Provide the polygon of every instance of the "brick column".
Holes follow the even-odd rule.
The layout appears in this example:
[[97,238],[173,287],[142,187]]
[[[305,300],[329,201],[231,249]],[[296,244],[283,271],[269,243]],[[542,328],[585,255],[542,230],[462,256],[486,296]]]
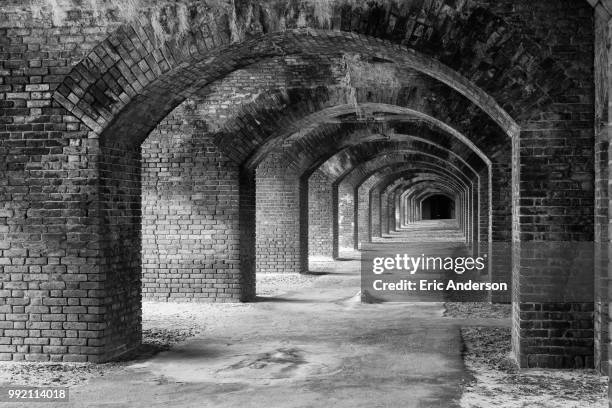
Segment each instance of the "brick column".
[[397,191],[392,191],[388,196],[387,204],[388,224],[388,228],[389,232],[393,232],[396,230],[395,207],[394,208],[396,198],[395,198]]
[[[108,302],[106,298],[108,288],[106,256],[113,254],[102,245],[104,233],[99,218],[106,215],[100,203],[99,163],[100,151],[98,140],[88,138],[88,130],[61,108],[62,123],[44,123],[40,119],[36,125],[58,131],[33,134],[30,141],[22,132],[27,129],[33,130],[34,124],[6,125],[7,137],[0,141],[0,273],[3,277],[0,287],[0,295],[3,299],[0,316],[4,344],[0,346],[0,360],[34,361],[99,362],[112,356],[112,347],[105,347],[106,332],[116,332],[114,325],[117,321],[106,320]],[[139,343],[140,333],[135,327],[126,334],[124,348],[133,348]],[[128,157],[138,157],[138,151],[123,152]],[[126,280],[140,278],[131,274]],[[66,131],[68,124],[73,131]],[[133,170],[137,174],[139,170],[137,166]]]
[[380,195],[380,216],[381,234],[389,234],[389,223],[388,216],[389,218],[388,205],[389,195],[387,191]]
[[352,186],[342,182],[338,187],[338,203],[337,207],[338,211],[338,244],[340,256],[343,249],[353,249],[355,244],[354,243],[354,194]]
[[595,335],[594,342],[595,350],[594,354],[595,366],[603,375],[608,375],[608,345],[610,337],[609,330],[609,272],[611,255],[610,236],[610,188],[609,183],[611,148],[609,144],[612,127],[610,123],[610,55],[609,50],[612,43],[610,36],[610,14],[600,5],[596,8],[595,19],[595,163],[595,229],[594,233],[595,249],[595,314],[594,323]]
[[246,229],[252,236],[255,230],[243,224],[247,219],[240,220],[241,189],[249,189],[240,183],[240,167],[215,148],[211,137],[199,128],[205,126],[196,115],[179,107],[154,130],[142,146],[142,298],[160,301],[235,301],[245,297],[240,293],[241,251],[253,252],[241,245],[241,231]]
[[379,187],[371,190],[369,199],[370,201],[370,217],[371,233],[371,237],[381,237],[381,193]]
[[[256,268],[257,272],[298,273],[305,272],[304,250],[302,246],[307,246],[306,234],[300,224],[301,220],[308,217],[308,209],[304,207],[302,215],[303,204],[307,201],[307,186],[302,189],[299,175],[288,167],[281,154],[271,154],[257,167],[256,174]],[[305,201],[301,194],[305,194]]]
[[[588,127],[579,128],[580,123],[567,122],[565,128],[578,127],[571,130],[555,129],[556,124],[538,123],[533,129],[525,128],[516,144],[514,169],[520,168],[520,174],[514,174],[516,221],[513,263],[514,311],[513,349],[521,367],[535,367],[572,368],[593,367],[593,329],[593,181],[593,133]],[[533,146],[545,146],[551,155],[533,155]],[[583,118],[591,114],[585,111]]]
[[[492,164],[491,170],[493,181],[491,188],[491,204],[492,218],[490,252],[491,256],[489,264],[491,280],[494,282],[512,282],[512,249],[511,240],[512,226],[511,222],[512,212],[512,171],[509,164],[502,163],[498,160]],[[510,294],[498,293],[491,294],[491,301],[495,303],[508,303],[512,300]]]
[[361,185],[356,193],[358,203],[357,210],[357,236],[356,240],[358,245],[357,249],[361,249],[364,243],[372,242],[372,197],[371,192],[373,187],[379,180],[375,177],[370,177],[366,182]]
[[324,172],[316,171],[310,177],[308,181],[309,196],[308,197],[308,209],[309,213],[308,218],[308,246],[309,256],[329,258],[333,257],[334,250],[333,249],[332,213],[333,203],[332,182]]

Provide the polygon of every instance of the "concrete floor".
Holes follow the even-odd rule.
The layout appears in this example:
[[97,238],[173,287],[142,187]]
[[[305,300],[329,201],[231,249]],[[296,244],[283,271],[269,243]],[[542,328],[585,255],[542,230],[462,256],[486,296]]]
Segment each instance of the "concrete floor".
[[[203,321],[204,331],[187,341],[144,361],[134,362],[121,371],[71,388],[71,403],[54,406],[84,407],[412,407],[419,408],[434,407],[449,408],[458,406],[463,384],[471,379],[462,360],[461,325],[508,324],[499,320],[468,321],[443,318],[443,303],[389,304],[362,304],[358,293],[360,288],[359,261],[353,260],[334,263],[319,271],[322,275],[307,287],[275,297],[262,297],[259,302],[247,306],[217,305],[205,309],[208,315],[194,317]],[[461,245],[461,241],[453,240],[449,248]],[[432,228],[429,238],[442,232]],[[406,238],[407,233],[389,239]]]

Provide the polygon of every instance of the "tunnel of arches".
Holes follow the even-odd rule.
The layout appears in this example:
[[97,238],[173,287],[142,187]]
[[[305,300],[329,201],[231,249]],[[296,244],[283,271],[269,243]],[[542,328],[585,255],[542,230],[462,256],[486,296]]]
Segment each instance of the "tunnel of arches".
[[[547,301],[559,288],[538,279],[556,271],[545,260],[553,257],[584,281],[595,281],[594,268],[572,268],[576,258],[557,243],[594,241],[594,118],[592,61],[588,58],[594,39],[583,27],[593,25],[593,11],[587,4],[551,3],[545,11],[523,2],[510,8],[507,1],[444,1],[437,11],[418,2],[401,4],[337,0],[322,14],[314,2],[253,2],[238,11],[222,5],[194,6],[186,24],[159,28],[154,2],[138,16],[108,28],[108,35],[77,60],[53,90],[53,108],[76,124],[62,138],[70,141],[57,164],[66,170],[78,165],[89,174],[85,193],[75,198],[85,215],[64,215],[65,237],[41,252],[66,253],[73,265],[86,265],[95,279],[83,274],[65,290],[79,290],[97,307],[82,313],[81,319],[98,323],[78,359],[108,361],[138,346],[141,333],[141,298],[168,301],[223,302],[255,300],[257,273],[308,273],[312,261],[339,260],[421,220],[454,219],[468,252],[489,256],[492,276],[513,280],[513,354],[522,367],[605,367],[607,340],[592,331],[608,322],[603,308],[593,323],[594,299],[572,298],[561,303]],[[576,35],[569,46],[557,25],[548,22],[544,31],[531,28],[545,21],[565,21],[569,12],[580,17],[567,23]],[[570,321],[563,334],[547,326]],[[542,47],[542,32],[548,32],[549,48]],[[532,328],[546,325],[546,335]],[[23,230],[25,244],[34,239]],[[177,11],[170,5],[165,18]],[[57,190],[71,188],[58,182]],[[607,303],[607,292],[598,303]]]
[[435,194],[424,198],[421,202],[421,212],[423,220],[429,220],[452,219],[455,217],[454,200],[451,198],[443,194]]
[[[339,253],[344,240],[356,251],[372,240],[372,203],[380,201],[378,185],[392,181],[402,165],[439,175],[446,191],[459,196],[460,227],[471,250],[480,251],[480,243],[512,236],[510,197],[518,195],[502,180],[511,178],[512,161],[524,159],[511,141],[523,136],[517,121],[527,123],[534,118],[534,101],[542,111],[552,102],[546,93],[537,94],[545,88],[553,71],[556,77],[567,75],[551,57],[549,64],[526,67],[539,85],[530,95],[513,95],[512,106],[499,91],[513,82],[503,72],[489,72],[498,78],[495,87],[474,75],[473,66],[446,65],[419,51],[419,47],[397,48],[392,39],[374,40],[371,33],[350,34],[334,31],[305,32],[300,29],[261,34],[202,54],[188,55],[187,62],[167,70],[151,67],[142,90],[132,98],[102,100],[97,93],[81,119],[98,114],[93,130],[99,130],[102,150],[102,182],[110,180],[99,196],[114,216],[105,220],[102,230],[127,240],[142,233],[136,218],[131,229],[114,221],[138,215],[118,204],[116,196],[138,197],[138,176],[125,180],[126,168],[136,164],[141,142],[160,141],[157,158],[143,147],[142,155],[152,159],[152,170],[167,149],[168,135],[187,121],[191,137],[184,138],[186,155],[195,148],[204,153],[193,158],[171,154],[179,166],[162,175],[164,187],[160,189],[160,172],[145,171],[143,177],[151,176],[148,193],[141,201],[159,207],[152,212],[146,204],[143,234],[144,296],[172,300],[252,300],[255,295],[255,273],[303,273],[309,270],[309,230],[320,211],[309,211],[309,178],[328,176],[326,198],[331,204],[331,243],[326,252]],[[138,264],[130,263],[140,248],[114,245],[107,240],[109,255],[108,273],[129,267],[135,271],[116,281],[121,287],[114,297],[127,288],[138,291]],[[414,220],[423,219],[423,202],[431,187],[422,182],[412,187],[405,199],[415,202]],[[392,219],[392,229],[401,228],[401,194],[395,193],[387,203],[387,217]],[[202,184],[190,185],[198,174],[179,174],[186,163],[205,178]],[[179,198],[177,187],[184,189],[183,214],[175,214],[170,210]],[[118,331],[131,322],[120,314],[108,317]],[[124,296],[125,310],[136,308],[134,296]],[[211,186],[229,186],[211,200]],[[176,118],[181,124],[171,122],[176,109],[187,111]],[[495,213],[488,221],[483,232],[481,217]],[[275,83],[257,77],[272,74]],[[391,164],[390,158],[399,155],[402,160]],[[226,94],[238,86],[241,94]],[[520,344],[524,331],[515,331]],[[133,151],[133,158],[125,157],[124,151]],[[248,75],[250,87],[241,86]],[[311,48],[305,50],[302,45],[307,40]],[[323,176],[321,169],[334,169]],[[381,157],[385,163],[372,163]],[[170,138],[173,149],[177,138]]]

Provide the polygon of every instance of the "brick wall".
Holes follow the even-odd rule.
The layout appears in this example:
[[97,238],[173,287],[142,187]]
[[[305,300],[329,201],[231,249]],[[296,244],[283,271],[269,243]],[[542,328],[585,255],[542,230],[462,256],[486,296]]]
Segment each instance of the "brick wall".
[[381,222],[381,226],[380,231],[382,236],[389,233],[389,191],[387,190],[380,195],[381,207],[380,212]]
[[[1,315],[3,342],[0,359],[95,361],[111,357],[134,346],[139,337],[139,245],[141,231],[139,144],[187,94],[211,91],[203,86],[252,62],[305,51],[312,55],[370,52],[365,57],[396,59],[402,72],[405,64],[452,82],[454,87],[439,86],[438,98],[410,98],[414,89],[369,91],[372,76],[362,75],[375,65],[354,57],[342,58],[346,69],[340,71],[316,58],[287,75],[270,75],[244,95],[245,107],[236,114],[224,96],[207,112],[217,118],[232,118],[224,129],[215,129],[214,143],[229,157],[240,163],[274,141],[265,138],[321,109],[359,101],[394,103],[419,109],[454,126],[492,156],[518,122],[523,132],[515,140],[514,169],[522,171],[512,175],[515,241],[591,241],[596,238],[593,213],[605,210],[592,199],[605,200],[600,188],[605,172],[593,173],[597,163],[603,163],[604,144],[593,137],[593,13],[586,3],[572,0],[444,2],[444,7],[429,10],[430,3],[398,9],[394,3],[340,1],[322,14],[314,1],[278,3],[193,4],[187,13],[184,2],[149,1],[131,8],[121,1],[53,2],[34,0],[25,8],[23,2],[5,1],[0,19],[0,273],[5,277],[0,288],[5,297]],[[527,332],[529,324],[542,325],[549,316],[518,292],[513,343],[518,357],[525,365],[589,365],[589,327],[562,333],[585,336],[580,341],[568,341],[555,326],[547,332]],[[215,284],[216,293],[233,298],[238,288],[253,295],[254,242],[255,214],[254,174],[235,169],[234,176],[239,178],[238,203],[239,234],[215,234],[216,250],[239,244],[241,275]],[[288,228],[271,233],[271,270],[287,260],[296,271],[304,268],[306,210],[283,219],[287,212],[276,209]],[[526,280],[531,272],[547,277],[548,265],[530,269],[528,265],[558,254],[558,247],[534,252],[519,246],[515,255],[515,278]],[[349,229],[355,204],[342,190],[338,193],[340,245],[354,245],[343,231]],[[588,303],[572,302],[569,311],[559,305],[559,316],[581,326],[593,318]],[[305,208],[305,187],[296,177],[296,182],[280,182],[280,192],[291,192],[294,207]],[[303,77],[325,77],[308,90],[287,92],[275,89],[261,96],[260,89],[275,88],[279,82],[302,86]],[[191,209],[189,215],[196,221],[209,210],[222,208],[207,198],[193,200],[207,210]],[[322,36],[315,31],[270,34],[264,42],[254,35],[305,26],[327,30]],[[343,90],[336,92],[318,86],[344,77]],[[407,45],[418,52],[404,52],[367,36]],[[222,264],[205,265],[220,273],[237,259],[228,259]],[[250,73],[244,73],[235,83],[251,87]],[[206,245],[189,236],[180,238],[189,245]],[[231,52],[220,54],[217,49],[234,42]],[[187,187],[176,180],[172,182],[184,195]],[[200,267],[187,267],[192,278]],[[162,188],[146,194],[168,194]],[[350,88],[361,78],[360,89]],[[495,213],[499,199],[491,203]]]
[[[593,367],[593,280],[594,182],[593,85],[594,36],[593,11],[585,2],[538,3],[520,1],[510,13],[514,16],[539,25],[540,34],[546,36],[546,50],[564,69],[565,78],[557,78],[557,85],[548,87],[550,102],[544,110],[533,113],[521,121],[521,134],[515,154],[520,166],[520,172],[513,181],[516,185],[515,239],[520,239],[513,264],[513,278],[517,290],[514,331],[515,353],[521,366],[574,367]],[[573,33],[571,45],[563,41],[563,33]],[[559,293],[569,293],[560,304]],[[555,265],[551,265],[550,259],[556,259]],[[571,292],[566,285],[573,285]]]
[[603,374],[608,374],[608,347],[609,337],[608,310],[609,264],[610,260],[609,245],[609,149],[609,109],[608,105],[610,88],[609,62],[610,34],[609,24],[610,16],[606,13],[595,13],[595,118],[594,122],[595,130],[595,211],[594,215],[595,267],[595,317],[594,321],[595,337],[595,366]]
[[142,146],[142,264],[143,298],[165,301],[235,301],[241,298],[240,275],[239,167],[214,146],[195,102],[187,101],[177,108],[155,129]]
[[369,215],[371,227],[371,237],[380,237],[381,235],[381,193],[380,188],[373,188],[369,193]]
[[[88,26],[56,27],[42,17],[35,22],[22,4],[6,4],[0,17],[0,274],[2,278],[0,284],[0,360],[29,361],[99,361],[104,358],[104,352],[118,346],[119,341],[106,346],[103,333],[115,334],[118,327],[107,302],[106,291],[112,283],[107,278],[107,272],[113,261],[103,240],[105,232],[100,230],[98,217],[103,215],[103,207],[99,203],[100,189],[95,182],[103,166],[96,159],[101,147],[81,121],[52,100],[52,93],[77,61],[106,36],[113,22],[103,21],[95,28]],[[138,340],[139,332],[133,332],[124,343],[128,348]]]
[[371,197],[370,192],[378,180],[372,176],[356,189],[354,199],[358,202],[356,219],[357,225],[357,231],[356,240],[358,249],[362,249],[363,245],[371,242],[372,233],[371,235],[372,228],[371,221]]
[[[256,177],[256,194],[257,198],[256,213],[256,258],[257,272],[296,273],[304,272],[303,247],[307,248],[307,240],[303,239],[304,235],[300,225],[300,217],[306,217],[304,225],[307,226],[308,208],[302,209],[300,181],[299,175],[289,168],[286,161],[281,153],[270,154],[257,168]],[[306,196],[309,189],[305,188]]]
[[354,237],[355,219],[355,208],[353,188],[352,186],[345,183],[341,183],[338,187],[338,230],[339,252],[341,258],[346,249],[352,250],[355,245]]
[[308,180],[309,195],[308,196],[308,246],[309,256],[328,258],[333,258],[333,244],[332,211],[333,206],[332,199],[332,181],[323,171],[317,171],[312,174]]

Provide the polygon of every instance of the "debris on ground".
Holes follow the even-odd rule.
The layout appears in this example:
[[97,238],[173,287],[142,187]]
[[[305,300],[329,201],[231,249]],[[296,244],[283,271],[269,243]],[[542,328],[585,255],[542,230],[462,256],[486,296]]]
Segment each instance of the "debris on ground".
[[464,346],[464,361],[474,378],[473,382],[465,387],[461,402],[461,408],[484,408],[493,407],[516,408],[608,408],[607,392],[608,388],[608,377],[599,375],[595,370],[551,370],[537,369],[519,370],[511,355],[511,332],[509,328],[491,327],[466,327],[461,329]]
[[483,302],[449,302],[445,303],[445,310],[444,317],[455,318],[461,318],[465,319],[476,318],[499,318],[499,319],[511,317],[512,311],[512,306],[509,304],[494,304]]
[[[134,361],[148,358],[160,352],[169,350],[173,345],[182,342],[195,335],[203,329],[190,314],[175,310],[181,309],[181,305],[175,305],[164,303],[145,302],[143,306],[143,320],[142,343],[139,348],[123,356],[117,361],[99,364],[91,363],[62,363],[40,362],[4,362],[0,364],[0,383],[6,383],[21,386],[73,386],[120,371]],[[192,309],[187,305],[183,309]]]
[[258,274],[257,277],[256,287],[258,296],[276,296],[288,292],[299,290],[310,285],[318,279],[321,275],[314,273],[299,274],[297,273],[266,273],[262,274]]

